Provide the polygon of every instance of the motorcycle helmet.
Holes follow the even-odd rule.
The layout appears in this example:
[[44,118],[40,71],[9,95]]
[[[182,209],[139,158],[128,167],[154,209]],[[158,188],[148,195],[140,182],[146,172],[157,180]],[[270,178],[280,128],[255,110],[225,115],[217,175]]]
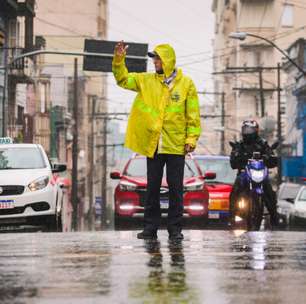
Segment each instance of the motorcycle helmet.
[[249,144],[255,142],[258,137],[259,130],[259,126],[257,122],[254,120],[246,120],[244,121],[243,121],[241,130],[242,134],[242,137],[244,142]]

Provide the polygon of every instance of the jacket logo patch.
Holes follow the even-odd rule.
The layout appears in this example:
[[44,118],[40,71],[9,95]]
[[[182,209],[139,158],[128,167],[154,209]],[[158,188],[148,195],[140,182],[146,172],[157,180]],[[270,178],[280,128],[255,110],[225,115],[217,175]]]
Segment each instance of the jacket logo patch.
[[180,97],[179,93],[178,92],[174,92],[171,96],[171,100],[177,102],[179,101]]

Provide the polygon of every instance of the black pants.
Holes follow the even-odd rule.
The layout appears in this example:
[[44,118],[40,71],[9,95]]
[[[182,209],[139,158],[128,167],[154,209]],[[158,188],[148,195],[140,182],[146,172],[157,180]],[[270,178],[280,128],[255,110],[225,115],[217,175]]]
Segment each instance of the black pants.
[[[269,180],[265,180],[263,183],[263,199],[268,210],[271,218],[271,224],[276,226],[278,221],[277,218],[276,204],[277,204],[276,198],[276,194],[273,190]],[[241,181],[241,177],[238,175],[233,186],[233,188],[230,197],[230,207],[231,215],[233,215],[234,204],[238,196],[244,189]]]
[[147,158],[147,179],[148,183],[147,188],[147,197],[144,212],[144,230],[151,232],[156,232],[160,225],[161,220],[160,197],[160,190],[163,174],[163,169],[166,164],[166,169],[167,181],[169,189],[169,200],[168,219],[167,228],[169,233],[173,233],[180,232],[182,228],[181,225],[183,214],[183,184],[185,155],[163,154],[157,154],[156,152],[153,158]]

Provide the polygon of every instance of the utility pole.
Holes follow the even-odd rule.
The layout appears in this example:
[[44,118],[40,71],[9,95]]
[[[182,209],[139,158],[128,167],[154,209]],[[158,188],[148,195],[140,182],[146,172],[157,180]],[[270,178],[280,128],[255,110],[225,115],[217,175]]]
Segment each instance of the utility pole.
[[6,130],[7,126],[7,104],[6,100],[7,100],[8,82],[8,48],[4,47],[6,48],[3,48],[4,58],[4,65],[3,70],[4,76],[3,74],[4,79],[3,84],[2,105],[2,133],[2,137],[5,137],[7,134]]
[[95,170],[94,165],[94,151],[95,147],[94,138],[94,129],[95,116],[96,100],[96,96],[92,96],[90,99],[92,109],[91,118],[91,126],[90,147],[90,163],[89,184],[89,204],[88,219],[89,229],[93,229],[94,220],[95,216],[94,208],[95,204],[94,193],[94,174]]
[[76,231],[78,228],[78,123],[79,125],[78,118],[78,60],[76,57],[74,60],[74,76],[73,109],[73,117],[74,121],[73,130],[73,135],[72,158],[72,203],[73,207],[72,222],[72,230]]
[[225,115],[225,92],[207,92],[203,91],[205,92],[197,92],[198,94],[202,94],[221,96],[221,115],[200,115],[202,119],[203,118],[208,118],[221,117],[221,125],[222,129],[221,133],[220,152],[220,154],[224,155],[225,153],[225,117],[227,117],[227,115]]
[[[257,91],[259,90],[262,95],[265,92],[273,92],[277,91],[277,139],[279,143],[278,152],[279,159],[278,166],[278,184],[282,183],[282,175],[281,158],[282,146],[281,111],[281,90],[282,92],[281,83],[281,65],[279,62],[276,67],[257,67],[259,66],[253,67],[228,67],[225,71],[217,72],[212,73],[215,74],[231,74],[248,73],[255,72],[261,70],[261,71],[266,70],[270,71],[275,70],[277,71],[277,88],[266,89],[262,87],[258,89],[250,88],[233,88],[233,90],[246,91],[253,91],[253,90]],[[264,103],[262,103],[262,113],[263,115],[265,110],[264,107]],[[263,101],[262,97],[260,101]],[[305,74],[305,72],[302,73]]]
[[221,125],[222,129],[221,136],[221,154],[224,155],[225,153],[225,94],[226,93],[222,92],[221,99]]
[[263,71],[260,67],[259,72],[259,88],[260,92],[261,108],[261,117],[264,117],[265,115],[265,103],[263,87]]
[[278,150],[278,184],[281,184],[282,180],[282,165],[281,161],[282,145],[282,138],[281,119],[281,78],[280,80],[281,74],[281,66],[279,62],[277,65],[277,112],[277,138],[279,143]]
[[106,226],[106,220],[107,216],[106,213],[107,207],[106,209],[107,199],[107,123],[108,117],[104,117],[103,122],[103,145],[102,166],[102,176],[101,203],[101,229],[104,229]]

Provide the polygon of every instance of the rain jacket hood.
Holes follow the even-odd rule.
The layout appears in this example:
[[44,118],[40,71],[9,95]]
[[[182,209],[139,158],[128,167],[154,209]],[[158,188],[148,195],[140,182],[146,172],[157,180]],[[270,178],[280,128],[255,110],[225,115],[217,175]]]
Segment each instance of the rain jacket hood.
[[162,44],[155,47],[154,52],[157,53],[160,58],[161,58],[163,70],[166,77],[168,77],[171,75],[175,68],[176,62],[176,55],[174,49],[168,44]]

